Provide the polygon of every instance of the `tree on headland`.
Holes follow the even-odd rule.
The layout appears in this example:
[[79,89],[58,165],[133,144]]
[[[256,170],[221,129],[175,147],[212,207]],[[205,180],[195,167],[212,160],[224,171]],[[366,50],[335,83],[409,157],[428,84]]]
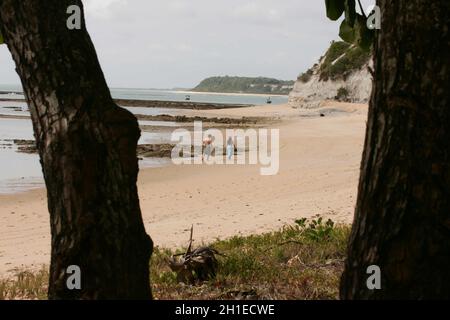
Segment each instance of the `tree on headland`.
[[[81,30],[69,30],[66,25],[68,7],[74,5],[84,8],[80,0],[0,0],[0,32],[14,59],[32,117],[34,131],[47,189],[51,228],[51,259],[48,295],[50,299],[150,299],[149,262],[153,245],[144,228],[140,209],[136,183],[138,171],[136,148],[140,133],[136,118],[128,111],[119,107],[113,102],[94,48],[85,26],[83,15]],[[69,275],[66,271],[69,266],[78,266],[81,271],[81,290],[69,290],[67,283]]]
[[[450,80],[450,2],[442,0],[392,0],[378,2],[382,13],[381,26],[373,42],[374,58],[374,77],[373,90],[370,102],[366,136],[354,223],[348,250],[348,255],[341,283],[341,299],[450,299],[450,102],[448,87]],[[355,14],[346,12],[354,2],[345,0],[327,0],[327,9],[348,16]],[[366,282],[371,275],[366,272],[370,266],[378,266],[381,273],[381,289],[370,290]]]

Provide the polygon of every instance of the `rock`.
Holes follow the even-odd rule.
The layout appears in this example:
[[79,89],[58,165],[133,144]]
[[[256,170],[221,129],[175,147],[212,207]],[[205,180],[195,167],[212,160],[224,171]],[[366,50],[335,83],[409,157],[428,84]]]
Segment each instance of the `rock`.
[[137,155],[141,157],[145,157],[170,158],[172,153],[172,149],[176,146],[175,145],[169,144],[159,144],[161,145],[153,144],[146,144],[144,145],[138,145],[137,150]]
[[[360,67],[354,70],[343,70],[342,77],[337,77],[333,79],[328,77],[324,77],[321,70],[321,66],[325,63],[329,50],[326,55],[321,58],[313,67],[304,74],[298,78],[289,97],[289,105],[295,108],[319,108],[324,100],[334,100],[338,95],[339,90],[344,88],[348,93],[346,101],[356,103],[367,103],[371,94],[372,86],[372,77],[368,69],[372,67],[372,60],[370,59]],[[332,64],[334,64],[341,59],[345,58],[345,54],[337,58]]]
[[32,154],[37,153],[38,151],[34,140],[13,140],[13,143],[18,146],[17,152],[21,153]]

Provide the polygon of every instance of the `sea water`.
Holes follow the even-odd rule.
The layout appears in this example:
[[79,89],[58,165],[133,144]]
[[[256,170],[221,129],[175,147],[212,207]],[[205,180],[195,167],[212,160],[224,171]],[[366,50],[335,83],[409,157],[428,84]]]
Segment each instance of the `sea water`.
[[[17,153],[17,147],[11,140],[34,140],[31,119],[0,118],[0,194],[14,193],[44,186],[42,172],[38,155],[34,154]],[[184,101],[188,94],[192,102],[218,103],[225,104],[247,104],[258,105],[265,104],[268,97],[257,95],[240,95],[218,94],[189,93],[171,90],[141,89],[111,89],[112,97],[118,99],[152,100],[171,101]],[[0,85],[0,99],[7,101],[0,101],[0,116],[29,117],[30,113],[25,102],[17,102],[12,100],[24,99],[21,88],[17,86],[10,86]],[[170,130],[163,132],[143,132],[138,144],[157,144],[170,143]],[[173,109],[136,107],[127,107],[133,114],[154,115],[179,115],[181,110]],[[140,161],[140,167],[158,167],[170,164],[170,159],[146,158]],[[180,125],[174,122],[154,121],[139,121],[140,126],[153,126],[175,128]],[[287,102],[287,96],[271,96],[272,104],[282,104]]]
[[[189,96],[191,102],[206,103],[213,103],[228,104],[232,105],[241,104],[262,105],[266,103],[268,98],[270,98],[273,104],[283,104],[288,101],[288,97],[277,95],[273,96],[269,94],[265,95],[239,94],[202,93],[177,90],[145,89],[113,88],[110,88],[111,94],[114,99],[148,100],[173,101],[185,101],[187,96]],[[8,95],[0,94],[0,98],[5,98],[16,99],[23,98],[22,90],[20,86],[6,85],[0,85],[0,92],[2,93],[6,92],[13,93]]]

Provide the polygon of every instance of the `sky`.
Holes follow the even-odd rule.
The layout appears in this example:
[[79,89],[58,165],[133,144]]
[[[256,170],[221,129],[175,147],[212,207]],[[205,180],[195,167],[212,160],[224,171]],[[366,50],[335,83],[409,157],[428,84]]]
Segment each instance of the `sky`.
[[[294,81],[298,75],[310,67],[322,56],[332,40],[338,40],[339,23],[327,20],[324,0],[84,0],[86,15],[87,27],[95,46],[109,86],[116,88],[192,88],[206,77],[219,75],[242,76],[262,76]],[[20,80],[15,72],[14,64],[6,46],[2,45],[0,49],[0,84],[19,84]]]

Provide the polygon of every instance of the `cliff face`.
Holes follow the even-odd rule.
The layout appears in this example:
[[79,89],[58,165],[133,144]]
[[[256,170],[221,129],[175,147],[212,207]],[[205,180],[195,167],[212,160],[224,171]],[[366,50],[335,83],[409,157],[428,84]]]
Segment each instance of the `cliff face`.
[[334,42],[325,55],[320,59],[318,63],[305,73],[299,76],[289,97],[289,104],[294,107],[299,108],[312,108],[319,107],[323,100],[336,100],[361,103],[366,103],[369,99],[372,87],[372,77],[368,69],[373,64],[369,54],[365,53],[354,47],[342,42]]

